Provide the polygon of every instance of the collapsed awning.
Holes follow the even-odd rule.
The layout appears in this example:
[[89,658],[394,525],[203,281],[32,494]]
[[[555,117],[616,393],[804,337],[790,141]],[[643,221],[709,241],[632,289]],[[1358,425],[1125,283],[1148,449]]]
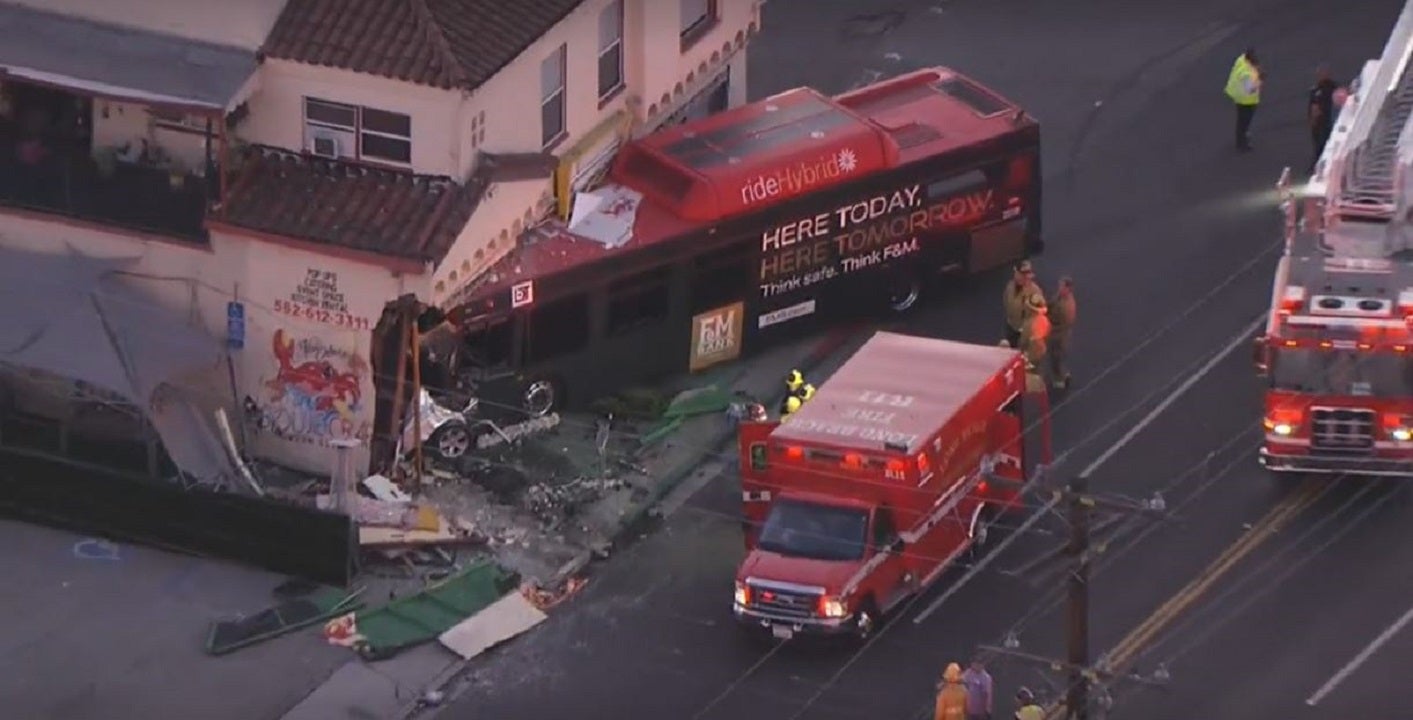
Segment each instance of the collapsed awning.
[[0,2],[0,68],[7,75],[117,100],[225,111],[239,104],[252,90],[257,63],[255,52],[141,30],[125,28],[13,5]]
[[82,381],[118,394],[143,411],[160,437],[174,463],[193,479],[205,483],[233,485],[239,481],[238,471],[221,441],[211,408],[214,400],[197,380],[218,370],[223,359],[223,344],[180,312],[165,305],[134,276],[125,274],[138,260],[94,258],[69,251],[44,255],[0,246],[0,362]]

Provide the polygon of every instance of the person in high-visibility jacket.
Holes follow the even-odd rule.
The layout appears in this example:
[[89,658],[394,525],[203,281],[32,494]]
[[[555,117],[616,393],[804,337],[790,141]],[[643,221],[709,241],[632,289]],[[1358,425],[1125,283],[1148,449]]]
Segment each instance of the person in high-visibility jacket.
[[1043,370],[1048,341],[1053,327],[1047,315],[1047,306],[1043,295],[1037,292],[1027,298],[1027,316],[1022,330],[1019,348],[1025,356],[1029,372],[1040,374]]
[[797,395],[788,395],[782,403],[781,415],[782,419],[791,415],[798,411],[803,405],[803,400]]
[[934,720],[965,720],[966,714],[967,692],[962,680],[962,672],[958,663],[950,663],[945,669],[942,680],[939,686],[935,704]]
[[1018,692],[1016,697],[1018,708],[1014,715],[1015,720],[1043,720],[1045,715],[1042,707],[1038,705],[1032,692],[1028,688],[1022,687]]
[[816,389],[812,384],[804,383],[797,394],[802,402],[808,402],[816,394]]
[[1259,61],[1253,48],[1249,48],[1236,59],[1232,67],[1224,90],[1236,107],[1236,148],[1241,151],[1251,150],[1250,137],[1250,129],[1255,112],[1259,104],[1262,85],[1262,75]]
[[797,393],[806,382],[804,377],[800,370],[794,369],[787,374],[785,381],[787,392],[792,395]]
[[1026,298],[1041,291],[1035,281],[1034,270],[1029,260],[1023,260],[1014,265],[1012,278],[1003,290],[1003,307],[1006,325],[1005,340],[1011,348],[1020,348],[1020,338],[1026,319]]

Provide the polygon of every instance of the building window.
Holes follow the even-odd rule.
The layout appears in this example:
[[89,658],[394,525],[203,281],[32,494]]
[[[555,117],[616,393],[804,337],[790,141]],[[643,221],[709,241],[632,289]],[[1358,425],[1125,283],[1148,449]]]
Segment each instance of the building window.
[[621,0],[613,0],[601,13],[599,19],[598,74],[598,95],[601,102],[623,87],[623,6]]
[[565,101],[566,45],[561,45],[542,61],[541,71],[542,105],[542,147],[547,148],[562,139],[566,133]]
[[680,14],[680,32],[681,46],[683,50],[687,49],[710,30],[715,24],[718,18],[717,0],[679,0]]
[[361,159],[402,164],[411,164],[411,117],[403,114],[306,98],[305,103],[306,151],[325,157]]
[[160,128],[181,132],[199,134],[205,134],[210,124],[208,117],[155,107],[154,107],[150,111],[154,125]]

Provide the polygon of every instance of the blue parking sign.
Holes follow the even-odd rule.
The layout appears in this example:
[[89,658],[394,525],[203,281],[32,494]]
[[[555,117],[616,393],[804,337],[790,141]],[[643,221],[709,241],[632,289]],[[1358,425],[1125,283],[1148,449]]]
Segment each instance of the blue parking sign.
[[243,303],[232,301],[227,304],[227,344],[229,349],[236,350],[243,349],[245,342],[245,312]]

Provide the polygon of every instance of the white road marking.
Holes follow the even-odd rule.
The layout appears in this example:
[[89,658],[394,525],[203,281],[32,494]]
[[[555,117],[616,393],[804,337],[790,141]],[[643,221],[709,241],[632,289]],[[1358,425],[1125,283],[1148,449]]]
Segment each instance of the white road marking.
[[1252,335],[1266,320],[1264,313],[1249,325],[1189,378],[1176,388],[1124,435],[1095,460],[1082,470],[1080,474],[1086,476],[1091,474],[1114,456],[1163,412],[1202,379],[1223,360],[1240,346],[1250,343]]
[[1386,628],[1356,656],[1305,701],[1308,706],[1315,706],[1331,693],[1366,662],[1384,645],[1395,636],[1406,626],[1413,621],[1413,607],[1410,607],[1398,620]]

